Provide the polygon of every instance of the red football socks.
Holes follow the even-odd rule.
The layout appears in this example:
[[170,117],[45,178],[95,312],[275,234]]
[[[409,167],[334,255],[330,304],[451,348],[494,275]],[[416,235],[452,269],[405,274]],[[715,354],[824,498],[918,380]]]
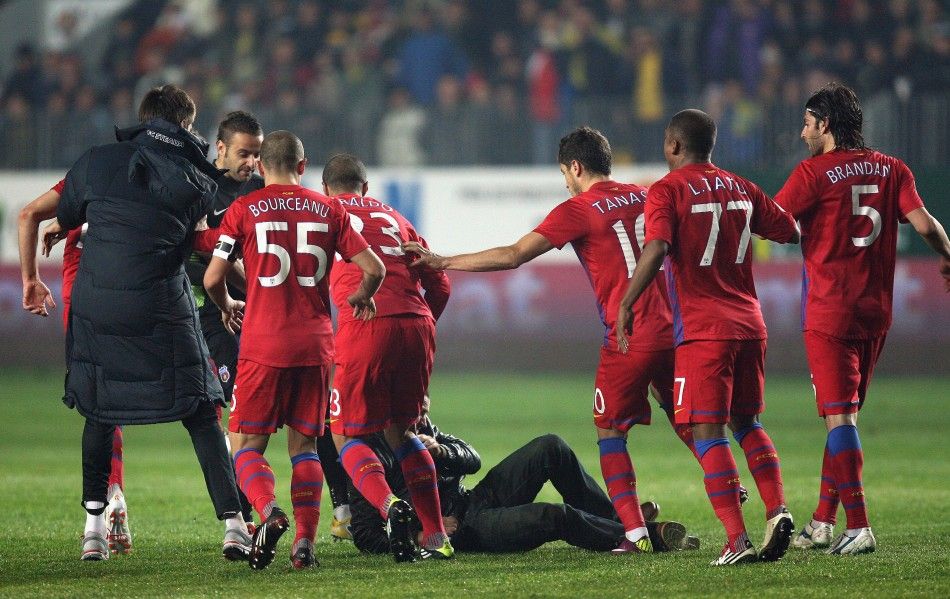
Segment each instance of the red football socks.
[[123,441],[123,435],[121,427],[116,426],[113,436],[113,442],[110,475],[108,481],[109,488],[113,485],[117,485],[124,490]]
[[631,459],[627,451],[627,444],[624,438],[617,437],[598,440],[600,452],[600,463],[608,494],[618,515],[624,527],[625,531],[629,532],[646,526],[639,503],[636,486],[636,479]]
[[756,422],[749,427],[736,431],[734,435],[745,453],[748,465],[766,509],[766,518],[769,519],[779,514],[785,505],[785,499],[779,457],[769,436],[762,427],[760,423]]
[[705,474],[704,483],[709,499],[717,516],[725,527],[729,542],[735,549],[737,539],[746,532],[738,495],[739,479],[737,467],[726,438],[697,441],[697,450],[701,457],[700,462]]
[[837,512],[839,504],[839,495],[835,482],[835,478],[833,466],[833,462],[826,444],[822,465],[818,504],[812,518],[817,521],[835,524]]
[[438,492],[436,468],[430,453],[416,436],[393,452],[398,460],[417,515],[422,525],[423,545],[430,550],[441,547],[447,537],[442,519],[440,498]]
[[295,543],[302,538],[314,542],[320,513],[320,504],[324,479],[321,463],[316,453],[312,452],[304,452],[292,457],[291,501],[296,528]]
[[262,520],[266,519],[275,502],[275,495],[274,491],[275,481],[272,470],[260,450],[251,448],[246,448],[237,452],[234,456],[236,479],[241,489],[252,503]]
[[832,429],[828,435],[828,448],[833,464],[836,485],[841,503],[846,513],[848,530],[869,527],[868,521],[862,477],[863,465],[863,453],[856,427],[852,425],[844,425]]
[[365,443],[357,439],[349,440],[340,450],[340,459],[344,468],[350,477],[356,489],[377,509],[384,520],[388,518],[388,510],[394,496],[385,478],[384,467],[372,449]]

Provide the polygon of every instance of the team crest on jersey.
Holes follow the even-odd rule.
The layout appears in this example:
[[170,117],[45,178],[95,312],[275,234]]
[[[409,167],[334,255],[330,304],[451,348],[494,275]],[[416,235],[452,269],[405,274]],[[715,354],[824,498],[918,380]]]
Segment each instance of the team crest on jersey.
[[228,367],[225,365],[221,365],[218,369],[219,378],[221,382],[225,383],[230,380],[230,373]]

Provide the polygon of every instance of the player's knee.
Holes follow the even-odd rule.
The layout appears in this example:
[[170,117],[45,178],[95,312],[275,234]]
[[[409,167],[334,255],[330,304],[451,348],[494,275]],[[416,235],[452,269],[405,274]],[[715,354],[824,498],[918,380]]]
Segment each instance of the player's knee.
[[541,436],[534,439],[531,443],[545,453],[553,455],[558,455],[571,451],[566,442],[558,435],[549,433]]

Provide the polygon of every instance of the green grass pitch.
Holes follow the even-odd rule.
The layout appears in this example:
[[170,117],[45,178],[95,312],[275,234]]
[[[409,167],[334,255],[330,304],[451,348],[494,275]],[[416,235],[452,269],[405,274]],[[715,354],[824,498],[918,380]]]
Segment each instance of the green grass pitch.
[[[556,542],[524,555],[459,554],[455,562],[394,564],[388,556],[363,557],[349,544],[329,543],[330,500],[326,493],[317,551],[322,567],[302,573],[289,570],[289,543],[282,542],[276,562],[262,573],[220,558],[222,527],[214,518],[186,432],[178,424],[126,429],[125,469],[135,552],[100,563],[80,563],[78,556],[84,514],[79,504],[81,418],[60,403],[62,375],[55,371],[0,373],[0,475],[3,516],[0,526],[0,596],[297,596],[302,597],[597,596],[950,596],[950,521],[945,510],[950,502],[950,419],[945,402],[950,395],[950,379],[880,378],[873,383],[867,411],[860,417],[870,515],[879,544],[876,554],[844,559],[792,550],[782,562],[716,570],[706,564],[718,554],[724,536],[704,493],[699,468],[662,419],[632,432],[630,446],[638,474],[640,498],[659,501],[664,518],[680,520],[703,539],[700,551],[634,557],[591,553]],[[451,374],[438,372],[432,384],[433,418],[442,427],[476,445],[486,469],[535,435],[553,431],[568,440],[597,479],[600,475],[590,413],[592,375]],[[806,376],[768,381],[765,423],[782,457],[787,498],[798,526],[809,517],[815,504],[824,436]],[[289,466],[282,433],[275,437],[268,454],[278,478],[278,500],[288,506]],[[761,540],[763,509],[735,444],[743,481],[753,495],[744,512],[753,540]],[[554,490],[546,487],[540,500],[559,501]]]

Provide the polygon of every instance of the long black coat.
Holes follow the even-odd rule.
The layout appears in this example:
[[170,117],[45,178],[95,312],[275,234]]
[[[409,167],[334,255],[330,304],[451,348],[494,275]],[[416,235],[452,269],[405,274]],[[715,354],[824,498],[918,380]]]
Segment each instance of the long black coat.
[[116,133],[118,142],[89,149],[69,171],[56,217],[65,230],[89,223],[73,291],[66,344],[67,370],[64,401],[88,419],[108,424],[145,424],[180,420],[194,413],[201,401],[223,401],[223,393],[211,367],[184,264],[190,253],[197,221],[209,210],[220,172],[204,159],[208,146],[177,125],[158,119]]

